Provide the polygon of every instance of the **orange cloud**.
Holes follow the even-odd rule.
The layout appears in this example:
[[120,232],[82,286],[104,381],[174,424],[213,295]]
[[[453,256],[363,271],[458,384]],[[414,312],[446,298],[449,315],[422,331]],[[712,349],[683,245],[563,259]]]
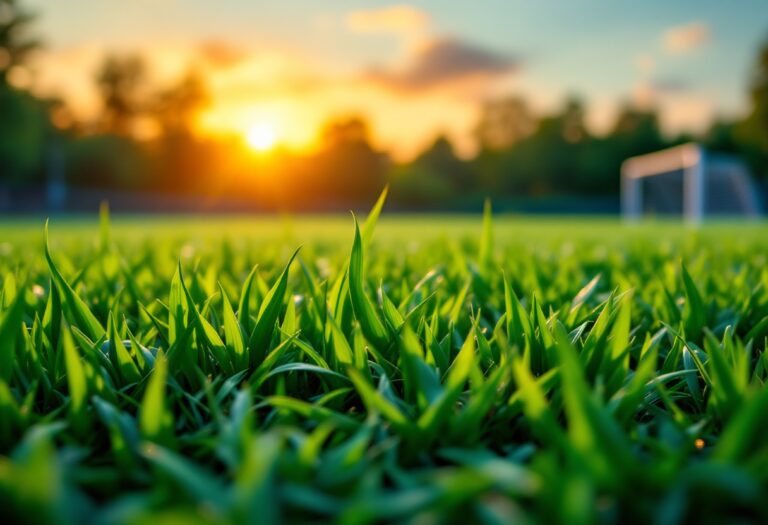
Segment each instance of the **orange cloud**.
[[346,25],[352,31],[364,33],[392,33],[403,34],[420,32],[428,28],[430,21],[430,16],[425,12],[417,8],[407,5],[396,5],[377,9],[353,11],[346,16]]
[[662,44],[666,52],[670,54],[685,54],[701,48],[711,40],[711,32],[709,26],[702,22],[693,22],[688,24],[669,28],[664,33],[662,37]]
[[199,47],[199,52],[202,59],[209,65],[214,68],[225,69],[238,65],[248,58],[248,52],[244,49],[226,41],[214,39],[202,42]]

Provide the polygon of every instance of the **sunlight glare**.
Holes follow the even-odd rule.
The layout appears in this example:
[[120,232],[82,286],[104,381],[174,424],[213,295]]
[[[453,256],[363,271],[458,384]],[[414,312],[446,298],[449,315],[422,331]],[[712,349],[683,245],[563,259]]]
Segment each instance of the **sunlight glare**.
[[268,124],[264,123],[258,123],[251,127],[246,134],[246,139],[249,146],[256,151],[262,152],[270,149],[275,145],[277,138],[274,128]]

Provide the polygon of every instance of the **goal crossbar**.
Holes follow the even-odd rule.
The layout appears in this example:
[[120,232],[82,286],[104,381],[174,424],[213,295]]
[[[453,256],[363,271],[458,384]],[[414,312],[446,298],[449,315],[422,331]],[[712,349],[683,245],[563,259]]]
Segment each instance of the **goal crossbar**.
[[697,144],[690,143],[649,154],[629,158],[622,165],[621,173],[622,181],[622,209],[624,217],[633,220],[639,219],[642,214],[642,187],[639,181],[645,177],[681,170],[683,171],[683,214],[686,219],[696,222],[702,219],[704,212],[704,171],[705,157],[704,150]]

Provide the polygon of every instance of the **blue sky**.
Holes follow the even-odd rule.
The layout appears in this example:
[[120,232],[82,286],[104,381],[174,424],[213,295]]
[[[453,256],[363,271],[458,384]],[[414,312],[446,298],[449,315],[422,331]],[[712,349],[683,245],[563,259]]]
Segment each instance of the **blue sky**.
[[[86,109],[86,80],[100,51],[137,49],[150,58],[166,56],[159,71],[188,52],[194,54],[201,42],[213,41],[236,48],[254,57],[250,72],[237,74],[250,80],[237,92],[233,72],[215,77],[225,93],[244,93],[261,70],[263,75],[299,77],[324,85],[323,92],[310,95],[329,111],[343,111],[344,90],[348,89],[351,110],[369,113],[375,133],[385,146],[395,141],[397,119],[376,118],[377,108],[394,106],[398,100],[428,121],[434,112],[434,125],[419,123],[419,140],[427,140],[427,134],[443,129],[460,141],[470,125],[478,99],[507,92],[522,94],[539,110],[553,110],[566,94],[582,95],[590,109],[590,121],[597,129],[607,127],[620,102],[631,100],[660,107],[667,130],[700,129],[716,114],[735,115],[747,108],[746,89],[749,71],[760,43],[768,37],[768,1],[647,1],[570,0],[566,2],[509,0],[392,2],[335,0],[248,1],[244,0],[27,0],[27,4],[39,12],[38,28],[47,42],[48,60],[41,60],[40,73],[45,90],[67,89],[67,81],[52,73],[58,64],[70,64],[71,90]],[[421,59],[468,50],[464,57],[502,57],[511,63],[509,71],[482,71],[483,82],[450,90],[447,77],[414,92],[404,89],[388,94],[357,82],[363,74],[375,67],[398,80],[400,88]],[[410,21],[405,28],[376,29],[377,16],[397,4]],[[351,23],[352,13],[370,13],[374,26]],[[238,109],[230,107],[228,117],[212,118],[211,127],[224,127]],[[436,42],[454,42],[430,55],[420,51]],[[288,107],[288,100],[275,100],[275,107]],[[456,115],[440,117],[439,106]],[[259,107],[266,108],[269,101],[259,99]],[[302,135],[294,129],[286,137]],[[81,84],[71,79],[82,75]]]

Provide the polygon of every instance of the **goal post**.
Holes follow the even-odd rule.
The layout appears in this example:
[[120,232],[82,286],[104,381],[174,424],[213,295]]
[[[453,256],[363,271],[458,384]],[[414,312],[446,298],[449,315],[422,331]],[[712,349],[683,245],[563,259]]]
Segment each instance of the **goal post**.
[[690,143],[652,153],[629,158],[621,166],[621,196],[622,214],[626,220],[634,221],[646,214],[659,215],[681,215],[688,221],[695,223],[710,215],[740,215],[755,216],[758,212],[756,195],[746,168],[738,158],[722,155],[712,155],[698,144]]

